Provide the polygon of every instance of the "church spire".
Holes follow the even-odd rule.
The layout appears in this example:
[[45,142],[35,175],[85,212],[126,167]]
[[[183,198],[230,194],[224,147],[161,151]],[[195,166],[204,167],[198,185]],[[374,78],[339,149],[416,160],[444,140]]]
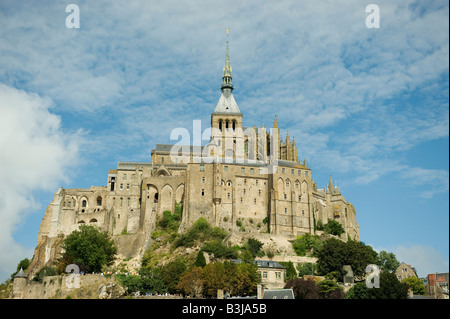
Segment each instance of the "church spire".
[[221,87],[222,92],[228,95],[230,94],[233,89],[232,80],[232,75],[231,77],[232,69],[230,64],[229,51],[229,28],[226,28],[227,33],[226,52],[225,64],[223,70],[222,86]]
[[334,186],[332,180],[332,176],[330,175],[329,183],[328,185],[328,189],[330,193],[333,193],[334,189]]
[[275,116],[274,124],[273,128],[278,128],[277,118],[275,114]]

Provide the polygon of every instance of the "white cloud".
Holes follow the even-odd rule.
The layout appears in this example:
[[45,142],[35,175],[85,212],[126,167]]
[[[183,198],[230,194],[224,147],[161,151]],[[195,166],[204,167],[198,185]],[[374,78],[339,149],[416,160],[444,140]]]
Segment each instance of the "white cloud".
[[79,140],[76,133],[72,136],[68,135],[61,130],[60,118],[48,111],[51,104],[51,100],[10,87],[0,83],[0,181],[0,236],[0,279],[4,279],[15,270],[17,263],[24,258],[31,258],[34,251],[15,242],[13,234],[18,224],[27,216],[28,212],[36,210],[40,206],[33,197],[33,191],[47,191],[54,192],[60,182],[64,181],[69,175],[68,168],[76,164]]

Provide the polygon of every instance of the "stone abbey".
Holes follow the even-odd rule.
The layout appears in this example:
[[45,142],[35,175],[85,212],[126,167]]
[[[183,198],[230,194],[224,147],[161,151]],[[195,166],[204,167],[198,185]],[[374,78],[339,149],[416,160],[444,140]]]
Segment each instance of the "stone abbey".
[[149,243],[156,223],[165,210],[173,212],[178,205],[182,205],[182,221],[179,231],[183,232],[199,218],[205,218],[211,225],[220,227],[231,233],[268,234],[272,236],[284,236],[291,239],[306,233],[314,233],[315,224],[321,220],[324,225],[331,219],[340,222],[344,229],[343,240],[351,239],[359,240],[359,229],[354,206],[345,199],[330,178],[327,189],[318,189],[306,161],[300,161],[294,137],[290,140],[289,133],[282,139],[275,114],[272,128],[243,127],[243,116],[233,96],[232,71],[230,64],[227,33],[226,56],[219,101],[211,115],[211,134],[209,142],[203,146],[157,144],[151,153],[151,161],[145,163],[119,162],[117,169],[110,169],[107,176],[107,186],[91,187],[87,189],[58,189],[42,220],[31,271],[35,271],[58,256],[63,239],[82,224],[95,225],[109,232],[119,244],[119,253],[124,257],[140,259]]

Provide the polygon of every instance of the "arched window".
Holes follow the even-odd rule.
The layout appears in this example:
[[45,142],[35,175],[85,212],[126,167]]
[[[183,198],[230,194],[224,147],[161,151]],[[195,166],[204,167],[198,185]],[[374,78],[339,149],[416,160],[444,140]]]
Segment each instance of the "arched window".
[[82,207],[87,207],[87,202],[88,201],[84,200],[82,202]]
[[90,222],[90,223],[94,223],[98,221],[94,218],[95,219],[91,219]]
[[97,206],[101,206],[102,204],[102,199],[99,195],[99,197],[97,197]]
[[219,120],[219,130],[221,133],[222,129],[222,120]]

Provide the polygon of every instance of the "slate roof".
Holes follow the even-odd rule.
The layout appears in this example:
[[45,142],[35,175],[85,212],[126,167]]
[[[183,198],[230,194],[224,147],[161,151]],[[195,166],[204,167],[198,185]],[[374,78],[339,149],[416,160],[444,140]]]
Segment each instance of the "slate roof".
[[279,263],[275,261],[267,260],[255,260],[255,264],[256,263],[258,267],[265,268],[272,268],[285,269],[285,267]]
[[18,273],[13,277],[15,278],[27,278],[27,277],[22,268],[21,268]]
[[241,113],[235,100],[233,96],[233,94],[231,94],[227,97],[223,94],[221,94],[221,96],[218,102],[214,111],[214,113],[227,114],[241,114]]
[[263,299],[295,299],[294,297],[293,290],[291,289],[271,289],[269,290],[264,290],[264,292],[262,298]]

